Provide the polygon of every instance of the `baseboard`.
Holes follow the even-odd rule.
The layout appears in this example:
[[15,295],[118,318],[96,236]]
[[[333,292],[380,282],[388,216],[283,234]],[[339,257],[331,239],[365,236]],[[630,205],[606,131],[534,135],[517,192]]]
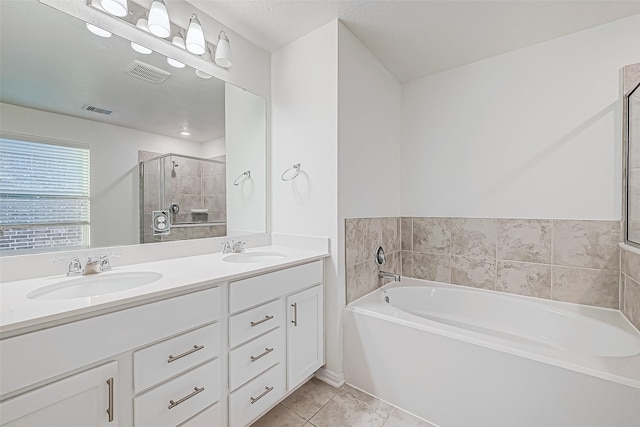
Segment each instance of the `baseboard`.
[[337,374],[331,371],[330,371],[323,367],[318,370],[315,374],[315,377],[324,382],[330,385],[335,388],[339,388],[343,386],[345,382],[343,373]]

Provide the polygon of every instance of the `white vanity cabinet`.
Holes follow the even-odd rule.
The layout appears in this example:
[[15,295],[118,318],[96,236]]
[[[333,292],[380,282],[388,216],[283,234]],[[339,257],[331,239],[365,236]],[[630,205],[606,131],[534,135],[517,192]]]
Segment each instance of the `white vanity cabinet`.
[[119,423],[118,415],[115,411],[115,400],[118,374],[117,362],[110,362],[23,394],[15,398],[0,404],[0,419],[3,426],[12,427],[34,427],[38,426],[59,427],[79,426],[86,427],[116,427]]
[[291,390],[299,385],[324,364],[323,267],[322,260],[233,282],[229,286],[229,305],[230,309],[229,334],[230,351],[229,356],[229,427],[245,426],[267,411]]

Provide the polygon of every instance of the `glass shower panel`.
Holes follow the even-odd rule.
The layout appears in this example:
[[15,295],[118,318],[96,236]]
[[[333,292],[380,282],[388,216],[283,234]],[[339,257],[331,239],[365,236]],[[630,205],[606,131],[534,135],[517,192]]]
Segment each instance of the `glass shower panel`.
[[627,235],[628,241],[640,244],[640,86],[637,86],[628,96],[628,164],[627,205]]

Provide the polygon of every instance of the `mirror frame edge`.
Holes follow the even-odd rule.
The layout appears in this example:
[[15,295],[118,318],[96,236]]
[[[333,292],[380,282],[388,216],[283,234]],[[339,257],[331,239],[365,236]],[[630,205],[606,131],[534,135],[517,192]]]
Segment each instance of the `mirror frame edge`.
[[623,232],[623,243],[636,248],[640,248],[640,242],[629,240],[628,197],[629,165],[630,142],[629,109],[629,96],[640,84],[640,63],[636,63],[625,66],[621,69],[621,74],[622,124],[623,131],[622,134],[622,204],[621,208]]

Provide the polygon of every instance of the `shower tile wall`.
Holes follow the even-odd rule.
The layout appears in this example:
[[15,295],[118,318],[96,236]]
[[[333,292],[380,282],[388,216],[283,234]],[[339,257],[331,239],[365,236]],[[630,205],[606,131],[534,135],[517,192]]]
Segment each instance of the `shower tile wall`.
[[597,221],[520,219],[440,218],[401,218],[402,252],[402,274],[406,276],[555,300],[613,308],[619,308],[620,258],[621,221]]
[[[177,166],[172,165],[171,158],[162,159],[164,163],[165,185],[164,190],[165,206],[160,207],[160,180],[157,164],[153,162],[144,169],[144,243],[214,237],[226,235],[226,224],[204,225],[205,224],[175,226],[179,223],[189,223],[226,222],[226,166],[221,164],[174,156]],[[169,235],[153,236],[151,229],[151,210],[166,209],[174,202],[180,206],[180,213],[171,216],[173,226]],[[154,153],[139,151],[139,160],[145,160],[162,155],[161,153]],[[208,213],[192,213],[191,209],[204,209],[208,209]]]
[[640,330],[640,255],[624,248],[621,251],[621,300],[620,307],[624,315]]
[[[347,281],[346,294],[347,304],[376,289],[383,284],[389,281],[389,279],[380,280],[376,273],[381,270],[399,273],[401,268],[400,225],[400,218],[382,217],[384,218],[354,218],[345,220],[346,246],[346,277]],[[375,249],[379,246],[383,246],[386,256],[386,263],[379,267],[374,260]]]

